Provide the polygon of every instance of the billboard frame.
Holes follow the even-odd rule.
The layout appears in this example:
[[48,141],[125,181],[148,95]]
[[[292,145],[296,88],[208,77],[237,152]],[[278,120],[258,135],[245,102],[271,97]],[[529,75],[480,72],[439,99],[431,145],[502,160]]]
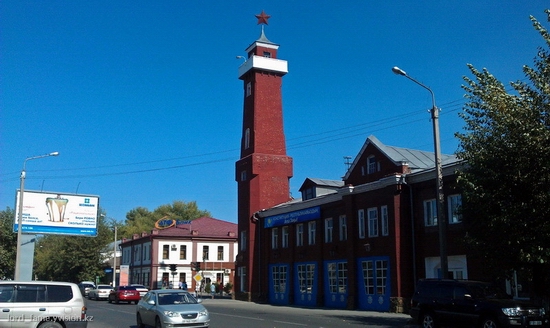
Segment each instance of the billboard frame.
[[[66,193],[59,192],[24,190],[21,233],[28,234],[42,234],[65,235],[96,237],[98,233],[99,196],[95,195]],[[15,193],[15,208],[19,209],[20,189],[17,189]],[[16,214],[14,220],[13,231],[18,232],[18,214]]]

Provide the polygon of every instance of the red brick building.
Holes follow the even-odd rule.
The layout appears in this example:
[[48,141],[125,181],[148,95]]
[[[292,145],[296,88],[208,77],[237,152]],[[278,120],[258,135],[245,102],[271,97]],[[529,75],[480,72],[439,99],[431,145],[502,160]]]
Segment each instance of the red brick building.
[[442,155],[447,235],[448,273],[440,273],[438,222],[435,209],[436,195],[436,177],[433,153],[384,145],[372,135],[366,140],[342,181],[306,179],[301,188],[302,199],[290,199],[288,179],[292,176],[292,159],[286,155],[282,118],[281,77],[287,73],[287,62],[276,58],[279,46],[266,39],[263,29],[260,38],[247,48],[248,58],[239,69],[239,78],[243,80],[244,100],[241,158],[236,162],[236,178],[238,185],[238,215],[239,247],[236,263],[235,292],[238,299],[267,301],[272,304],[327,307],[384,311],[400,311],[412,294],[416,279],[444,276],[465,279],[482,279],[475,259],[468,255],[462,241],[464,233],[462,221],[457,209],[461,203],[460,191],[456,189],[456,170],[461,165],[453,155]]

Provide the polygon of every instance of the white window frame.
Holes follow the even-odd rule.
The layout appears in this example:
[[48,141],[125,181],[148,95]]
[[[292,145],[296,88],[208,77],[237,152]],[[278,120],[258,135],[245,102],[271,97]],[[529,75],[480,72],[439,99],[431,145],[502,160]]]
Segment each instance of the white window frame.
[[308,222],[308,245],[315,245],[316,243],[316,221],[312,221]]
[[302,224],[297,224],[296,227],[296,246],[303,246],[304,238],[304,225]]
[[367,157],[367,174],[372,174],[377,172],[377,165],[376,158],[374,155]]
[[278,241],[279,231],[278,227],[274,227],[276,228],[272,228],[272,235],[271,233],[272,240],[272,244],[271,242],[272,249],[277,249],[278,247]]
[[342,241],[347,240],[348,231],[347,230],[347,220],[346,215],[340,215],[339,218],[339,240]]
[[365,218],[364,209],[360,209],[359,211],[358,209],[358,231],[359,237],[360,239],[364,239],[366,234],[365,225]]
[[381,230],[382,236],[388,236],[389,234],[389,222],[388,207],[386,206],[381,206],[381,218],[382,232]]
[[289,227],[287,226],[283,226],[282,229],[282,248],[288,248],[289,246]]
[[436,199],[428,199],[430,200],[426,200],[423,202],[424,216],[424,225],[427,226],[437,226],[438,222],[437,217],[437,206]]
[[369,208],[367,211],[368,221],[368,236],[371,237],[377,237],[379,234],[379,230],[378,232],[379,227],[378,222],[378,208],[374,207],[373,208]]
[[326,218],[325,221],[325,243],[331,243],[333,240],[333,227],[334,229],[333,223],[333,219],[331,218]]

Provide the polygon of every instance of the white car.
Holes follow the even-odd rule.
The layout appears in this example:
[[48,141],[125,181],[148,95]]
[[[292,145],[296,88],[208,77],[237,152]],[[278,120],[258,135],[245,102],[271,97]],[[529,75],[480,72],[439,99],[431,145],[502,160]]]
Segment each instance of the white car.
[[208,327],[210,320],[209,314],[205,307],[201,304],[203,300],[194,298],[189,292],[178,290],[166,290],[153,290],[148,292],[138,303],[136,317],[138,328],[142,328],[146,326],[150,326],[163,328],[170,327]]
[[89,290],[88,295],[88,299],[92,300],[92,299],[96,300],[100,300],[102,299],[107,300],[109,296],[110,291],[113,289],[112,286],[108,285],[101,284],[96,286],[96,288]]
[[89,317],[85,314],[87,310],[83,296],[76,284],[65,282],[41,281],[0,281],[0,327],[35,328],[47,327],[56,328],[70,327],[75,328],[86,328],[88,323]]
[[138,284],[133,284],[129,285],[135,287],[138,292],[139,290],[140,296],[141,297],[143,297],[149,290],[149,289],[142,285]]

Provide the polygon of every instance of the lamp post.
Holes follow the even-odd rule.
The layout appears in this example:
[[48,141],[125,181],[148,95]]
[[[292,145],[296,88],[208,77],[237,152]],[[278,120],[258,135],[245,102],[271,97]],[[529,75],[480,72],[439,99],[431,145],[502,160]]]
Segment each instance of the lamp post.
[[20,179],[19,203],[18,216],[17,240],[16,251],[16,258],[14,278],[16,280],[21,280],[21,269],[20,269],[22,238],[22,223],[23,209],[24,189],[24,185],[26,174],[26,165],[27,161],[46,157],[53,156],[57,156],[60,154],[57,152],[50,152],[52,153],[26,158],[23,164],[23,168],[21,172]]
[[439,231],[440,263],[441,267],[441,278],[447,278],[448,270],[446,227],[446,221],[444,213],[444,203],[443,180],[440,145],[439,124],[439,109],[436,107],[435,96],[433,92],[430,88],[411,77],[404,71],[397,67],[393,67],[392,70],[395,74],[403,76],[416,83],[430,92],[432,99],[431,117],[433,126],[434,149],[435,157],[436,187],[436,212]]
[[116,248],[117,240],[117,227],[115,224],[114,229],[114,237],[113,256],[113,277],[112,286],[113,288],[116,287],[116,258],[117,252]]

